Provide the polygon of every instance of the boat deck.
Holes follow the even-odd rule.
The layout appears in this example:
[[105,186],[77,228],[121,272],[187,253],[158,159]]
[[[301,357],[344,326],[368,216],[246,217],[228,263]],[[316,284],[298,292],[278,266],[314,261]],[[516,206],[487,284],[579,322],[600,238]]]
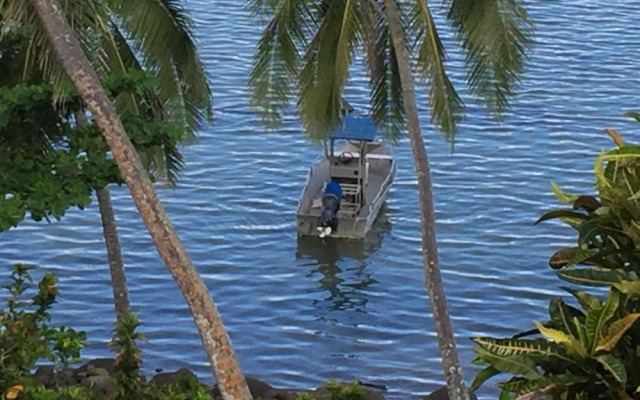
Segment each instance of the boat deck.
[[[369,169],[367,183],[364,188],[364,203],[356,217],[366,219],[371,209],[369,206],[374,199],[379,193],[383,182],[387,177],[391,168],[391,159],[370,157],[375,154],[369,154]],[[309,210],[305,214],[315,217],[319,217],[322,209],[321,202],[323,191],[322,186],[313,196],[314,201]],[[352,217],[344,214],[349,210],[345,208],[351,205],[343,201],[338,215],[340,219]]]

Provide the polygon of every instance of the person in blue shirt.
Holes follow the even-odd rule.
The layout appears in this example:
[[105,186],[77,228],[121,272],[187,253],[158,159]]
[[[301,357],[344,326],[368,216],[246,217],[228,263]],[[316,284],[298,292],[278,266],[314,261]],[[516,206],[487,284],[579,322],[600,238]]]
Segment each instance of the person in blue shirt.
[[331,182],[327,183],[324,191],[325,194],[329,193],[333,194],[337,196],[338,200],[341,200],[342,196],[343,196],[342,189],[339,183],[335,181],[329,181]]
[[338,212],[343,194],[342,189],[339,183],[335,181],[331,181],[326,184],[322,199],[322,209],[318,227],[319,232],[320,230],[320,237],[324,238],[326,236],[337,230],[338,220]]

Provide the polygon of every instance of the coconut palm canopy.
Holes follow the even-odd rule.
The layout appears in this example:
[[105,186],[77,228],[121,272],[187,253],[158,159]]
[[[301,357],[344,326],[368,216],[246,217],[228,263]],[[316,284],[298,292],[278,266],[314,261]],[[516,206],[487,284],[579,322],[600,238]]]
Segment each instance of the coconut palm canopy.
[[[179,1],[175,0],[138,0],[134,2],[117,0],[82,0],[61,3],[66,16],[99,77],[104,81],[111,72],[146,71],[155,76],[152,90],[136,95],[129,94],[116,97],[116,107],[121,116],[127,115],[174,123],[182,140],[191,139],[199,124],[212,118],[211,90],[204,68],[198,56],[192,23]],[[24,37],[29,38],[22,50],[19,72],[26,78],[35,74],[52,83],[58,101],[65,103],[67,93],[74,93],[68,76],[56,58],[46,34],[30,2],[19,0],[0,0],[0,34],[5,35],[19,30]],[[141,153],[142,161],[153,175],[167,178],[173,184],[183,164],[180,154],[175,147],[165,147]]]
[[[267,123],[276,125],[294,97],[297,101],[297,107],[307,131],[312,137],[323,136],[341,119],[340,101],[354,56],[360,54],[366,57],[371,86],[371,115],[374,121],[387,127],[393,137],[402,131],[405,115],[396,54],[391,43],[388,23],[382,2],[373,0],[249,0],[249,7],[257,15],[268,20],[258,46],[250,81],[253,94],[253,103]],[[443,0],[436,3],[425,0],[397,1],[415,73],[422,82],[427,84],[432,120],[450,139],[454,139],[458,124],[464,113],[463,103],[446,71],[447,54],[433,17],[434,6],[446,13],[446,20],[452,27],[465,56],[468,86],[477,97],[487,105],[489,111],[499,114],[505,111],[519,81],[530,45],[529,33],[533,22],[517,0]]]

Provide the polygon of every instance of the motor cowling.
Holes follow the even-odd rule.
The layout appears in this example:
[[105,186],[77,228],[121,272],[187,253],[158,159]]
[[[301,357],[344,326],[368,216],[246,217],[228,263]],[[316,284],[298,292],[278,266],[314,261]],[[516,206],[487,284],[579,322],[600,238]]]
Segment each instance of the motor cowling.
[[340,204],[342,197],[342,189],[339,183],[334,181],[332,181],[327,184],[323,193],[322,202],[322,209],[318,227],[321,237],[327,236],[336,231],[338,226],[338,212],[340,208]]

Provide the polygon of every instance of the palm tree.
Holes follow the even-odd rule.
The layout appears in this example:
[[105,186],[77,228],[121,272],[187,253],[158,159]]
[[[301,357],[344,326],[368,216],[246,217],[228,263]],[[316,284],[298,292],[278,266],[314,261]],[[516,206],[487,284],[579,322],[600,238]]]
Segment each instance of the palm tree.
[[[192,138],[199,122],[212,116],[211,91],[204,69],[199,59],[191,30],[191,20],[177,3],[165,0],[147,0],[134,2],[119,2],[108,0],[112,14],[102,23],[108,26],[110,35],[100,41],[101,51],[94,62],[102,72],[140,70],[155,71],[158,77],[155,91],[148,90],[140,95],[130,94],[116,97],[116,107],[120,114],[148,117],[153,120],[174,122],[180,130],[184,141]],[[114,212],[109,189],[105,187],[96,189],[112,282],[116,314],[119,318],[129,310],[128,289]],[[182,166],[182,156],[175,147],[157,146],[141,154],[144,166],[157,178],[165,178],[173,185]],[[88,122],[83,113],[77,113],[77,123],[81,125]],[[143,57],[139,56],[131,45],[133,41]]]
[[[110,149],[122,175],[130,190],[133,199],[149,231],[158,251],[182,292],[191,311],[223,398],[228,399],[252,399],[216,306],[188,256],[157,196],[141,160],[126,134],[114,107],[102,88],[98,75],[84,51],[97,43],[89,36],[90,32],[106,32],[102,22],[107,20],[108,10],[100,0],[86,0],[82,2],[69,2],[65,11],[57,0],[32,0],[28,2],[4,0],[0,2],[0,14],[7,21],[13,21],[31,29],[35,52],[39,57],[38,64],[60,87],[64,87],[65,73],[84,101]],[[185,98],[181,98],[187,107],[191,106]],[[72,22],[75,29],[72,29],[67,19]],[[185,66],[173,65],[177,70]]]
[[[297,105],[307,132],[313,137],[323,137],[341,120],[340,100],[354,55],[359,52],[365,55],[371,80],[371,117],[393,136],[402,131],[405,121],[413,154],[418,183],[422,238],[422,251],[427,292],[430,301],[449,399],[468,399],[442,284],[437,250],[432,183],[427,154],[421,132],[415,94],[414,74],[428,85],[432,120],[453,144],[458,123],[463,114],[463,104],[446,72],[446,55],[427,0],[404,1],[388,0],[325,0],[320,2],[300,0],[249,0],[249,6],[256,14],[270,18],[257,48],[250,83],[253,93],[253,103],[270,126],[276,126],[292,97],[297,98]],[[529,46],[529,34],[532,24],[525,10],[514,0],[445,0],[447,18],[457,33],[458,41],[465,52],[469,86],[477,97],[486,103],[490,112],[500,115],[506,108],[522,73]]]
[[[169,0],[142,0],[134,3],[111,0],[100,1],[110,7],[95,15],[103,29],[100,35],[94,35],[89,54],[95,55],[90,59],[103,81],[111,72],[152,71],[159,77],[154,80],[154,90],[146,90],[139,95],[131,91],[115,98],[116,107],[121,116],[133,116],[147,120],[168,122],[177,128],[183,140],[191,140],[198,123],[211,119],[211,91],[193,39],[191,20],[176,2]],[[120,316],[129,310],[128,292],[121,251],[111,197],[108,187],[98,187],[96,189],[113,289],[116,314]],[[173,185],[183,164],[180,153],[175,146],[162,145],[144,149],[141,155],[144,165],[155,178],[166,180]],[[43,49],[41,40],[34,40],[25,45],[19,63],[26,63],[26,67],[40,68],[40,58],[32,56]],[[77,125],[85,125],[89,123],[83,110],[74,113]],[[26,78],[26,73],[34,68],[24,68],[20,65],[18,74]],[[51,73],[59,72],[54,62],[49,67]],[[93,3],[87,9],[97,9],[98,2]],[[85,42],[92,36],[83,31]],[[7,1],[3,7],[12,7]]]

